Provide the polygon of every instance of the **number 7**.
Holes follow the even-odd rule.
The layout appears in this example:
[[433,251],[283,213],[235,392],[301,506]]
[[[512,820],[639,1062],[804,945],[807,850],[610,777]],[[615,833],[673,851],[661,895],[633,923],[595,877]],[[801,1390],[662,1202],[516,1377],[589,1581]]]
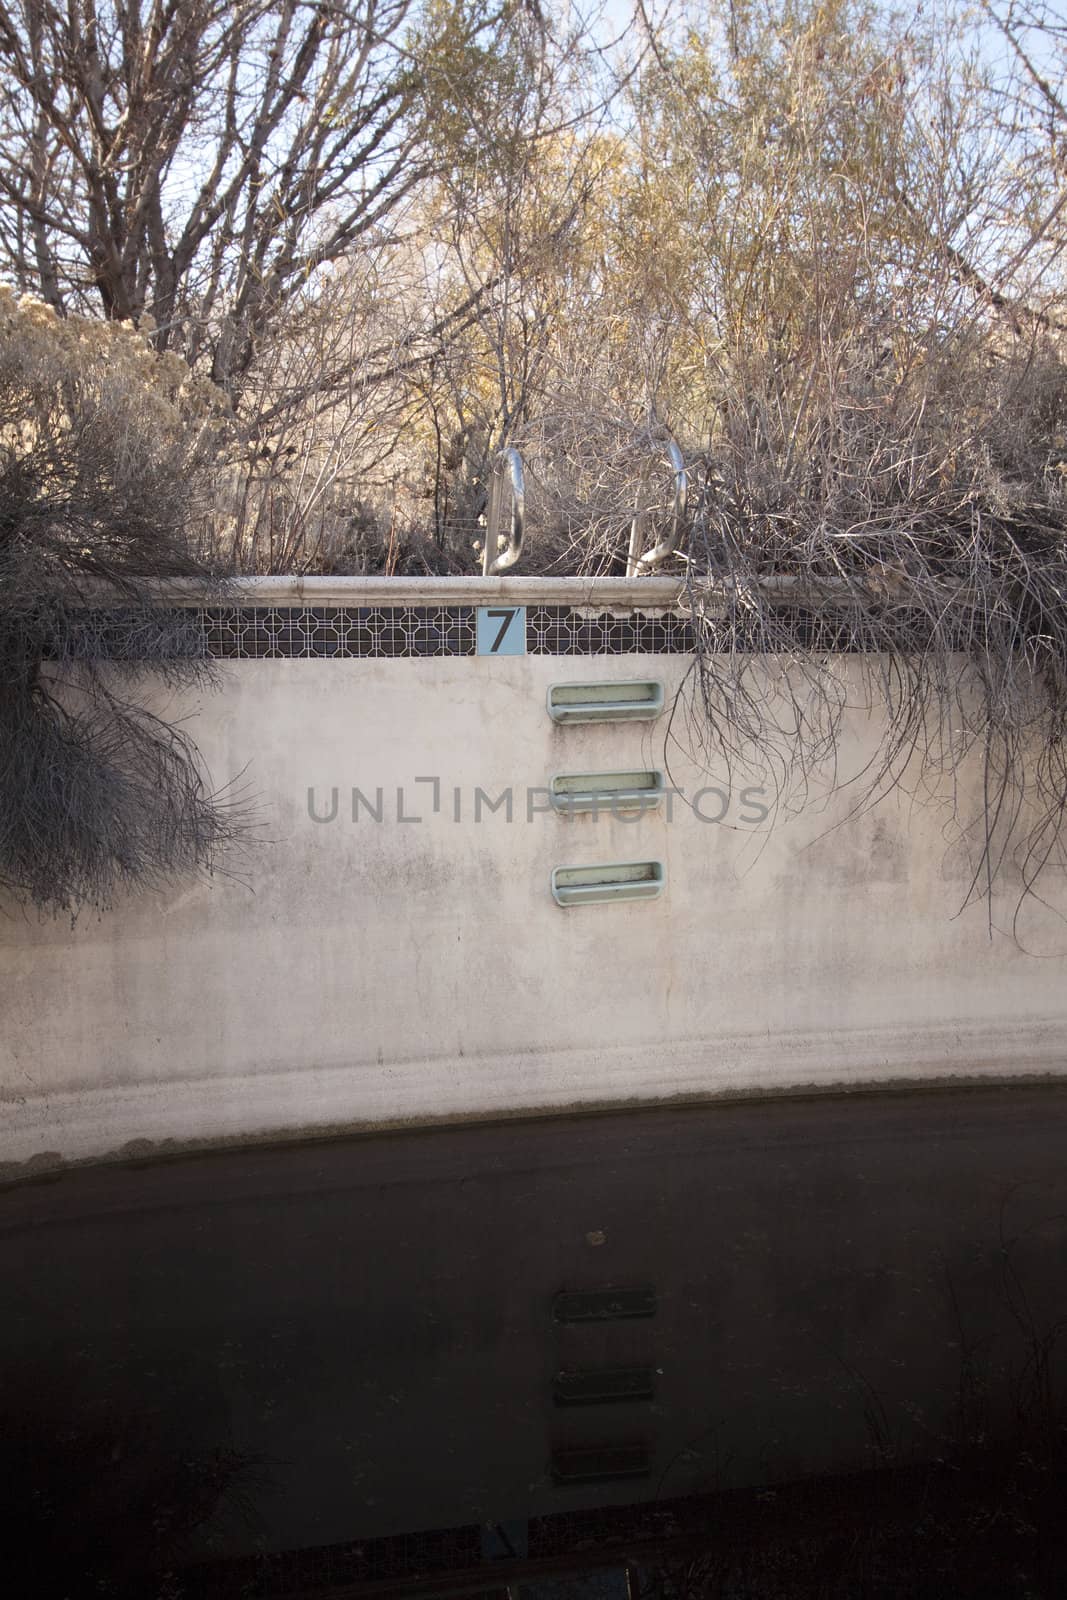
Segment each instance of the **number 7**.
[[491,609],[487,611],[488,618],[505,618],[503,624],[496,638],[491,646],[489,653],[496,653],[500,647],[516,614],[516,609],[504,610],[497,610]]

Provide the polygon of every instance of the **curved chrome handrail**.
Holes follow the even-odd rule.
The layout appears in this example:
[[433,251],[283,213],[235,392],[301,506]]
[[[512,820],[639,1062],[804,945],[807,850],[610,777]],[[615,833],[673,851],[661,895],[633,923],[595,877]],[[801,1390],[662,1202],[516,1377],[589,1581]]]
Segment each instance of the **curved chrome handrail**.
[[664,562],[675,550],[680,540],[688,505],[688,475],[680,449],[673,439],[668,439],[665,449],[665,457],[672,469],[674,477],[674,495],[670,526],[666,536],[647,552],[642,554],[649,511],[644,503],[643,490],[651,471],[651,462],[642,477],[642,485],[632,521],[626,575],[630,577],[649,572]]
[[[518,450],[512,446],[502,450],[494,461],[490,484],[482,573],[483,577],[498,575],[516,566],[522,554],[525,526],[525,491],[522,459]],[[512,498],[511,525],[507,550],[497,553],[503,494],[505,468],[508,474]]]

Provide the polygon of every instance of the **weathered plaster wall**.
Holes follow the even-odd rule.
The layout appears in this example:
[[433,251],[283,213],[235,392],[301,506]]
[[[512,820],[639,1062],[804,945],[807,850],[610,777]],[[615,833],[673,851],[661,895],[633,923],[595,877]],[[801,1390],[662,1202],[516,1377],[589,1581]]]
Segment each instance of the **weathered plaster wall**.
[[[0,1161],[101,1156],[141,1140],[193,1142],[362,1124],[901,1079],[1062,1072],[1065,1062],[1067,933],[1035,907],[1020,948],[976,907],[957,917],[971,870],[945,798],[921,804],[898,791],[873,811],[855,810],[859,790],[815,791],[801,815],[758,826],[740,793],[759,776],[734,772],[723,822],[700,822],[686,803],[634,820],[527,814],[527,790],[542,791],[551,774],[665,765],[688,796],[712,781],[688,761],[684,715],[652,724],[556,728],[544,710],[551,682],[659,676],[671,697],[688,670],[684,657],[276,660],[227,664],[220,691],[180,705],[217,785],[234,779],[261,810],[260,840],[232,874],[125,901],[103,916],[85,914],[73,929],[9,910],[0,923]],[[667,891],[656,903],[559,909],[548,891],[553,866],[652,858],[666,863]],[[857,708],[842,753],[842,773],[862,768],[876,730]],[[383,821],[351,817],[351,790],[382,791]],[[510,785],[515,809],[473,816],[476,787],[494,797]],[[323,815],[338,789],[336,820],[316,823],[308,814],[308,788]],[[1007,875],[997,920],[1007,923],[1018,886]]]

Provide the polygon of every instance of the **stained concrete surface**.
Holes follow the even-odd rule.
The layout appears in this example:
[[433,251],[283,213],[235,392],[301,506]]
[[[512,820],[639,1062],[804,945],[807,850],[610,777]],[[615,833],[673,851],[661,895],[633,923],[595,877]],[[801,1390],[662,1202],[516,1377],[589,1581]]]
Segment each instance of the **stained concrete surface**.
[[[881,712],[867,711],[872,662],[854,654],[825,657],[819,679],[843,709],[833,760],[758,823],[775,787],[768,772],[705,759],[707,724],[691,659],[683,655],[533,656],[254,660],[226,663],[218,695],[160,690],[151,707],[192,734],[214,785],[236,778],[260,821],[255,845],[213,876],[180,880],[155,894],[118,894],[110,911],[69,921],[14,914],[0,920],[0,1171],[44,1158],[101,1159],[171,1141],[191,1150],[216,1142],[642,1102],[957,1079],[1064,1074],[1067,876],[1050,864],[1035,895],[1006,860],[990,902],[973,896],[987,778],[978,748],[933,788],[919,770],[904,771],[877,806],[866,802],[887,730]],[[550,685],[588,681],[660,680],[671,712],[651,724],[555,725],[545,711]],[[660,769],[681,792],[652,812],[556,814],[546,799],[550,775]],[[549,888],[556,867],[659,861],[667,888],[654,902],[560,908]],[[788,726],[808,690],[772,657],[753,662],[753,689]],[[380,823],[350,797],[381,795]],[[477,794],[512,800],[491,812]]]

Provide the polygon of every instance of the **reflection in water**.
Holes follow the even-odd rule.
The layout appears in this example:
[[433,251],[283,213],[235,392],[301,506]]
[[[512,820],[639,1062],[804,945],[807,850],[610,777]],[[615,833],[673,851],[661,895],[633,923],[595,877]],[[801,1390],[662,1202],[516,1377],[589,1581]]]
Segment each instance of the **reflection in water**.
[[1017,1089],[713,1107],[239,1151],[138,1167],[75,1171],[0,1196],[0,1270],[17,1291],[1,1329],[8,1568],[25,1574],[22,1593],[188,1596],[359,1593],[631,1596],[922,1593],[915,1573],[1025,1571],[1034,1594],[1059,1563],[1062,1439],[1060,1322],[1067,1307],[1067,1177],[1060,1162],[1067,1098],[1059,1089]]

